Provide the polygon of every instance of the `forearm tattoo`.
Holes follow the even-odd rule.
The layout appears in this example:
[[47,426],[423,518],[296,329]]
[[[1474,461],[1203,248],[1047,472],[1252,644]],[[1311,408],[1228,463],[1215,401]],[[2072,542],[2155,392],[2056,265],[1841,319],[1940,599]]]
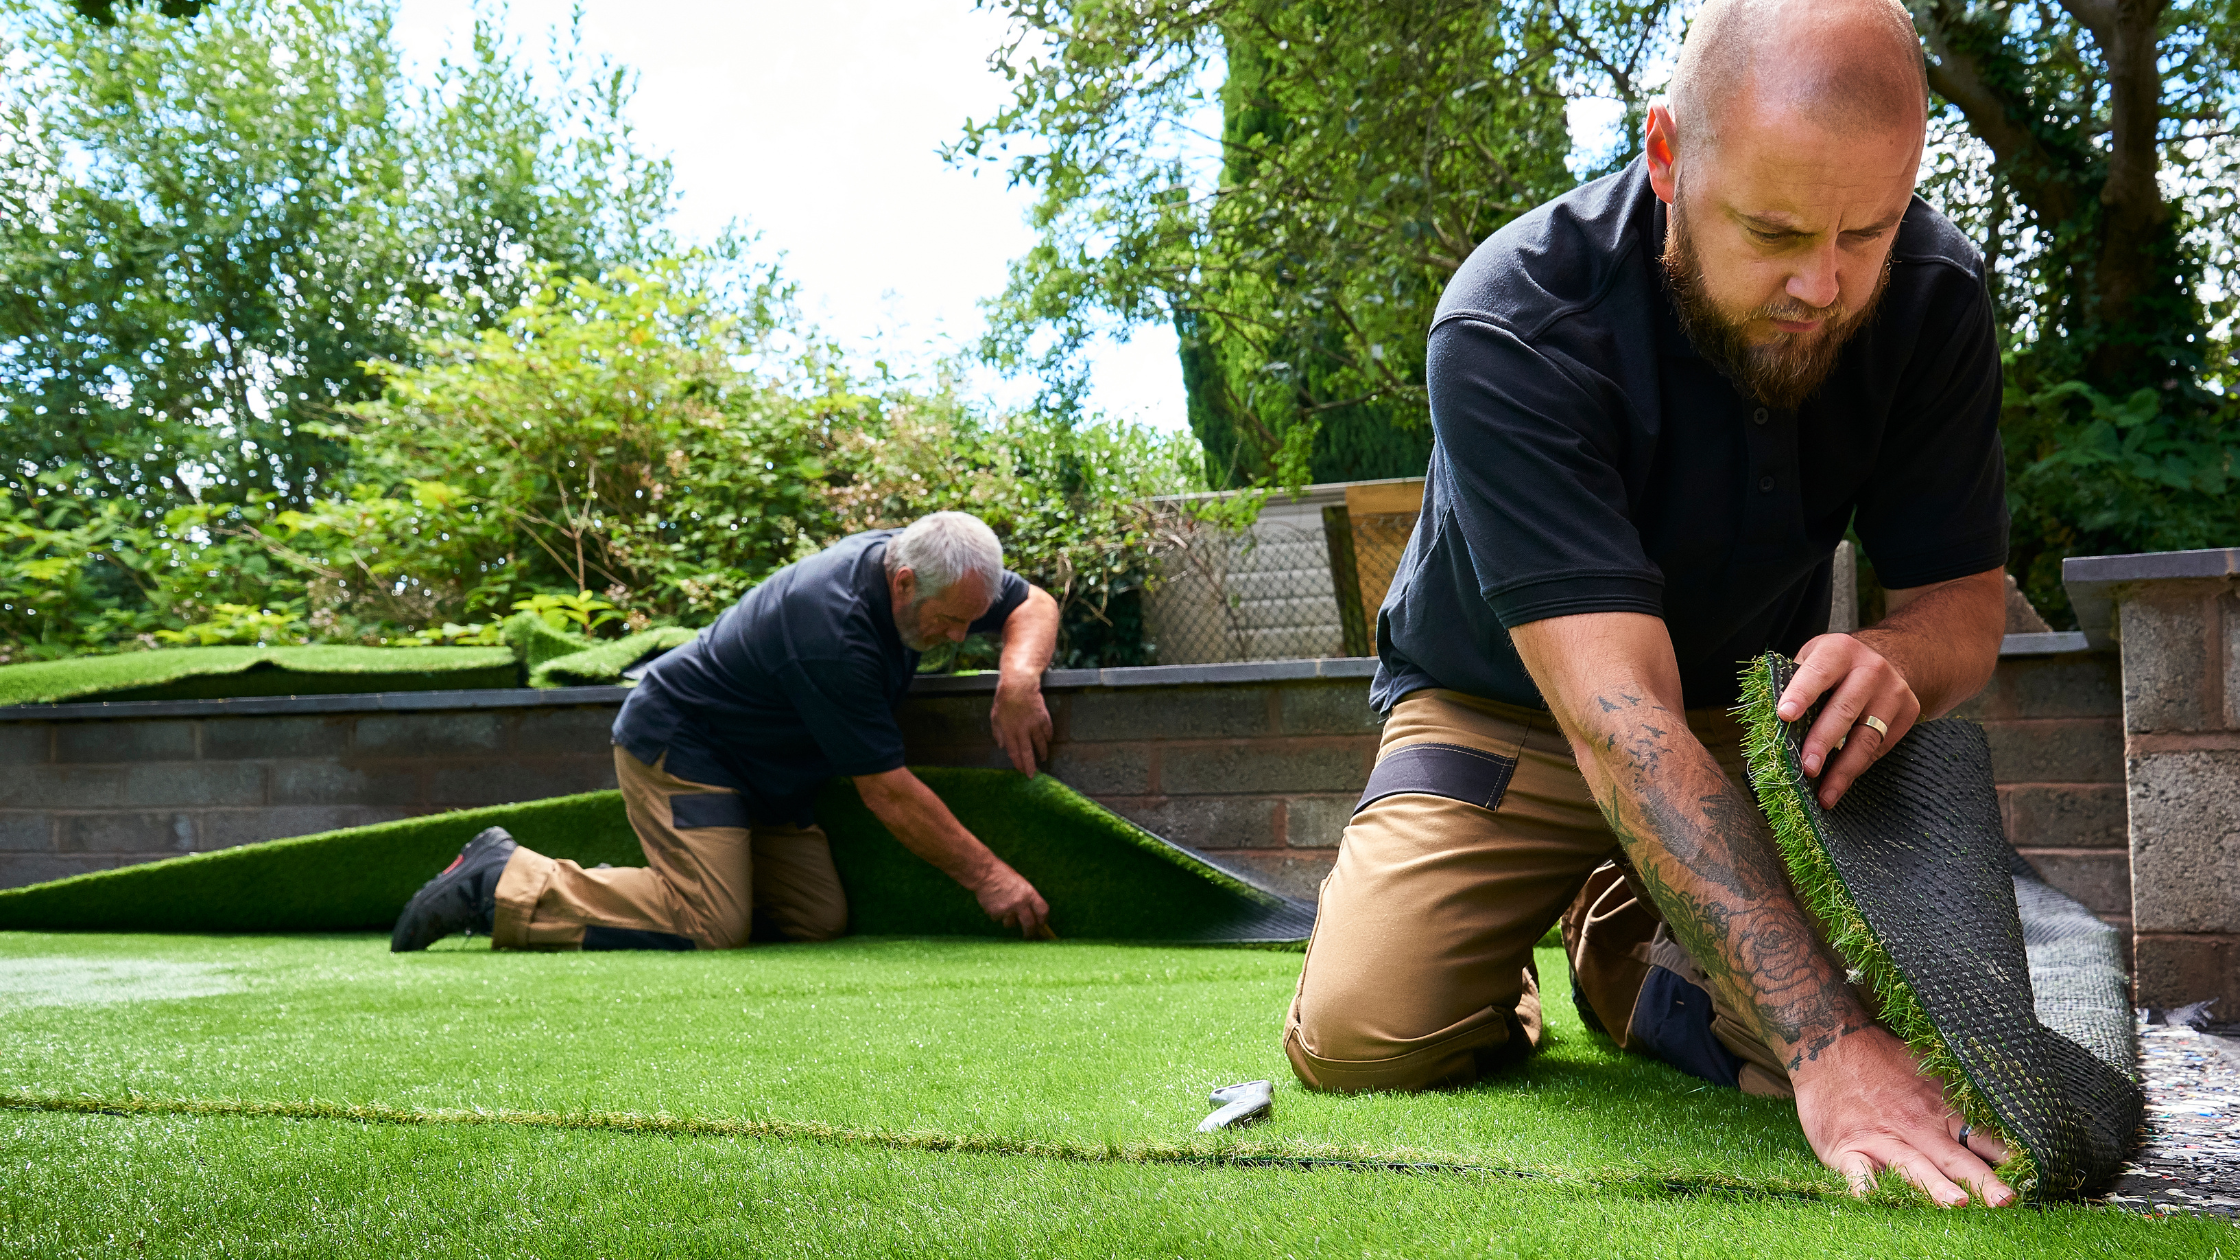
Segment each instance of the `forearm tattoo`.
[[1643,885],[1672,930],[1732,1009],[1755,1014],[1762,1035],[1795,1070],[1847,1035],[1868,1026],[1868,1019],[1847,985],[1844,970],[1822,946],[1788,883],[1785,866],[1755,808],[1722,773],[1684,756],[1685,721],[1646,696],[1613,691],[1596,697],[1600,713],[1595,750],[1612,784],[1597,802]]

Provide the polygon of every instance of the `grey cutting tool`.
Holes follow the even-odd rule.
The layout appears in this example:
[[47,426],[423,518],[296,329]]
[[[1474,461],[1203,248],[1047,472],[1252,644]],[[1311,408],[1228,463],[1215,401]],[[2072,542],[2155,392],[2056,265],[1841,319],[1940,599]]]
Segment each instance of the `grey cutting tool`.
[[1218,1108],[1197,1125],[1198,1132],[1209,1132],[1252,1124],[1272,1116],[1272,1083],[1267,1080],[1256,1080],[1218,1088],[1212,1091],[1208,1101]]

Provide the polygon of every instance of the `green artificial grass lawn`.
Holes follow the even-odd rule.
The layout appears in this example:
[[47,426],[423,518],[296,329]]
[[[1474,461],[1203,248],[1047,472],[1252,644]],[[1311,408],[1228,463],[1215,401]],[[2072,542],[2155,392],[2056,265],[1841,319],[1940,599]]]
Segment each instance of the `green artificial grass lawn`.
[[[331,931],[389,927],[407,899],[480,829],[499,824],[536,851],[590,865],[643,866],[643,855],[615,791],[452,813],[227,849],[0,892],[0,929],[41,928],[177,931]],[[1035,884],[1052,905],[1052,925],[1061,936],[1103,939],[1281,939],[1285,933],[1254,930],[1253,920],[1284,904],[1153,838],[1047,775],[1030,780],[1008,770],[926,769],[917,771],[967,827]],[[970,893],[903,848],[867,810],[847,779],[835,779],[817,805],[849,897],[853,931],[880,934],[995,936],[1008,931],[987,918]]]
[[[2084,1206],[1996,1213],[1848,1203],[1808,1153],[1787,1104],[1716,1089],[1587,1034],[1561,999],[1551,1002],[1547,1051],[1471,1090],[1427,1095],[1323,1096],[1296,1086],[1275,1041],[1299,956],[1258,950],[881,938],[708,953],[512,954],[458,941],[425,954],[391,955],[376,936],[211,937],[2,933],[0,950],[0,1252],[110,1251],[512,1254],[720,1253],[917,1254],[2206,1254],[2233,1236],[2224,1224],[2150,1221]],[[1275,1118],[1241,1134],[1195,1135],[1208,1087],[1258,1076],[1277,1081]],[[1307,1156],[1465,1165],[1451,1172],[1239,1166],[1235,1159]],[[1560,950],[1541,951],[1544,988],[1565,991]]]
[[179,647],[175,648],[0,666],[0,705],[49,703],[91,698],[107,700],[166,700],[514,687],[521,676],[511,648],[427,647],[389,648],[349,646],[265,647]]

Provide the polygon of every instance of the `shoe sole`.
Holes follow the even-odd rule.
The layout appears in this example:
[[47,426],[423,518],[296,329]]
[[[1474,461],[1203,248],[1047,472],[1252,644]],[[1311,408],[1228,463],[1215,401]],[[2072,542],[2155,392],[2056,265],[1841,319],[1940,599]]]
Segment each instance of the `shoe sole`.
[[416,944],[408,943],[420,934],[416,931],[407,931],[408,927],[417,929],[424,904],[449,892],[464,875],[463,868],[478,869],[480,858],[491,849],[503,844],[514,844],[512,837],[502,827],[490,827],[472,838],[447,867],[415,893],[401,912],[392,933],[392,952],[411,952],[423,950],[436,941],[453,934],[457,929],[440,933]]

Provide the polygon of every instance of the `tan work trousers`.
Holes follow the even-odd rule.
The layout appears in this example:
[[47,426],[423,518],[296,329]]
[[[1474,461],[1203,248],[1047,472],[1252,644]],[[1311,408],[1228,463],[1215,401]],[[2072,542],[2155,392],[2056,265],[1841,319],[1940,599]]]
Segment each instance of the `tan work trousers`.
[[509,860],[497,888],[493,938],[494,948],[580,949],[587,927],[682,937],[701,949],[733,948],[745,944],[758,921],[773,935],[797,941],[830,940],[846,931],[846,898],[822,830],[787,825],[701,826],[689,811],[681,826],[673,798],[736,794],[732,789],[690,782],[669,774],[663,765],[649,765],[616,747],[617,776],[629,818],[648,860],[644,868],[585,869],[573,861],[552,859],[523,846]]
[[[1560,918],[1575,978],[1602,1027],[1627,1046],[1635,1000],[1652,965],[1663,965],[1702,987],[1704,979],[1618,864],[1620,852],[1555,721],[1549,714],[1442,689],[1407,694],[1392,710],[1380,743],[1379,762],[1412,743],[1442,744],[1515,761],[1506,788],[1489,807],[1420,791],[1383,797],[1357,812],[1344,834],[1336,863],[1321,888],[1319,913],[1284,1036],[1284,1048],[1299,1078],[1310,1087],[1341,1091],[1458,1086],[1538,1045],[1544,1022],[1532,948]],[[1783,1066],[1730,1011],[1716,1010],[1712,1034],[1745,1063],[1740,1084],[1749,1092],[1787,1094]],[[1739,724],[1722,710],[1689,711],[1689,725],[1731,779],[1744,783]]]

